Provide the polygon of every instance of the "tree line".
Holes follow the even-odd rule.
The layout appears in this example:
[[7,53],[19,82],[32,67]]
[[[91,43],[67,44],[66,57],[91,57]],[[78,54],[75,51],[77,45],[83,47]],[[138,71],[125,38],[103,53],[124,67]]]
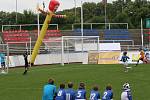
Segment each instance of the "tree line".
[[[113,3],[109,3],[101,2],[97,3],[91,2],[92,3],[87,2],[83,3],[83,15],[84,23],[105,23],[105,17],[107,23],[127,23],[129,24],[129,28],[133,28],[135,29],[140,28],[141,24],[140,23],[142,18],[144,23],[144,25],[143,23],[145,29],[145,22],[146,18],[150,18],[150,1],[142,0],[137,0],[133,1],[129,0],[118,0],[116,1],[111,2]],[[33,12],[30,10],[24,10],[23,13],[21,13],[17,12],[17,22],[16,19],[16,12],[8,12],[0,11],[0,27],[1,25],[10,24],[37,24],[37,14]],[[67,18],[63,19],[53,18],[52,22],[50,23],[56,23],[60,25],[61,26],[65,26],[65,23],[67,28],[67,24],[79,23],[81,22],[80,18],[81,12],[81,7],[76,7],[78,8],[73,7],[72,9],[68,9],[61,11],[55,12],[58,14],[63,14],[67,15]],[[43,23],[45,19],[45,15],[41,14],[40,15],[40,24],[42,24]],[[105,14],[105,6],[106,8],[106,17]],[[117,27],[119,27],[118,25]]]

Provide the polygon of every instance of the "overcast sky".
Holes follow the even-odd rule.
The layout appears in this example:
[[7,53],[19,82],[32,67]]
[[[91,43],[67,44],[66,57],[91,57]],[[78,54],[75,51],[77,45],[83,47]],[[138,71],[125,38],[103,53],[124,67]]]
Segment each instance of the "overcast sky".
[[[35,12],[36,12],[36,6],[38,2],[42,7],[42,2],[44,1],[46,6],[46,10],[48,5],[48,4],[50,0],[5,0],[0,0],[0,11],[5,11],[9,12],[16,11],[16,1],[17,1],[17,8],[18,12],[23,12],[24,9],[29,9]],[[61,5],[60,6],[58,10],[60,11],[61,10],[66,9],[73,8],[75,4],[74,5],[74,0],[59,0]],[[102,1],[100,0],[82,0],[84,2],[97,2],[95,3]],[[81,0],[77,0],[76,0],[77,4],[77,6],[81,6]],[[108,2],[111,2],[111,0],[108,0]]]

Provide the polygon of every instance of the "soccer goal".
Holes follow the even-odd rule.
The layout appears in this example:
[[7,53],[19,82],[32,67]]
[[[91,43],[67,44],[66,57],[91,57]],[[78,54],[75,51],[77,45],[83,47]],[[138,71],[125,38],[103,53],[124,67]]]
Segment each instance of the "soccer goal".
[[0,73],[3,74],[7,74],[8,73],[9,63],[9,48],[8,44],[0,44],[0,69],[1,69]]
[[63,65],[65,64],[74,63],[79,63],[86,64],[88,61],[88,52],[91,51],[99,51],[99,36],[64,36],[60,37],[51,37],[43,41],[43,42],[45,45],[45,54],[42,60],[43,64],[45,61],[45,64],[57,64],[59,63]]
[[88,52],[91,51],[99,51],[99,36],[63,36],[62,39],[61,44],[62,42],[61,57],[61,64],[64,65],[66,63],[83,63],[87,61],[88,59]]

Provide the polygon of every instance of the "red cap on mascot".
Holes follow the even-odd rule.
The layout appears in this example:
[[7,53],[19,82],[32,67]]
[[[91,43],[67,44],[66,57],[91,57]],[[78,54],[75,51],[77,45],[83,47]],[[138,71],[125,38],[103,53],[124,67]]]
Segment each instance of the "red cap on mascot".
[[49,4],[49,10],[53,12],[55,12],[60,4],[57,0],[51,0]]

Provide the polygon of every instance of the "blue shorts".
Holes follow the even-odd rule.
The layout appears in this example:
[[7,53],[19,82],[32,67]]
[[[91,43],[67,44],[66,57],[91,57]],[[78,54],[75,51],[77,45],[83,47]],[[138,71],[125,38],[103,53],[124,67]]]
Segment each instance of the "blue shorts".
[[5,66],[5,62],[1,62],[1,66]]

